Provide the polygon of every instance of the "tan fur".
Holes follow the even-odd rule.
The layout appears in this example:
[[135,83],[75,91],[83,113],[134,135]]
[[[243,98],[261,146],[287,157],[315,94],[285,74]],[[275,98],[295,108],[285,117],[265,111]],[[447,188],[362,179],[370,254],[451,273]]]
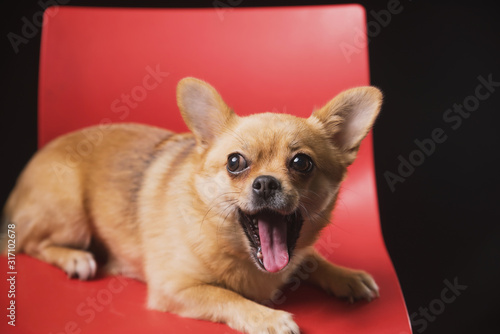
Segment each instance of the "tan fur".
[[[309,281],[340,297],[371,299],[378,295],[378,288],[371,276],[363,272],[335,266],[324,259],[312,247],[321,229],[327,225],[347,166],[352,162],[361,141],[371,127],[380,108],[381,94],[375,87],[361,87],[344,92],[306,119],[283,114],[259,114],[242,118],[235,115],[211,85],[196,79],[186,78],[179,83],[177,94],[180,111],[193,134],[176,134],[157,128],[134,124],[121,124],[90,128],[60,137],[38,152],[23,171],[4,209],[7,221],[15,223],[18,234],[17,249],[61,268],[71,276],[87,279],[95,277],[98,262],[104,272],[125,275],[145,281],[148,286],[148,308],[173,312],[183,316],[222,322],[245,333],[299,333],[291,314],[266,307],[258,303],[269,299],[306,258],[319,264]],[[280,181],[285,204],[279,209],[285,214],[299,209],[304,220],[295,249],[287,266],[275,273],[266,272],[250,254],[253,250],[238,218],[238,208],[245,212],[253,212],[252,184],[259,175],[269,175]],[[298,153],[307,154],[314,163],[314,169],[308,175],[299,175],[289,167],[291,158]],[[250,167],[238,176],[231,175],[226,168],[228,156],[235,152],[244,154]],[[77,157],[70,155],[85,142],[88,146]],[[97,262],[95,258],[104,254],[104,260]]]

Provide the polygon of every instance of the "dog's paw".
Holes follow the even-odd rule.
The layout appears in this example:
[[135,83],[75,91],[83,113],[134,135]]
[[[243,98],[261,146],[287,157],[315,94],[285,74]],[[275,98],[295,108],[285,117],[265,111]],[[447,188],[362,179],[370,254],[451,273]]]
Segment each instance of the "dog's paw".
[[97,269],[97,265],[95,260],[92,254],[88,252],[76,250],[71,250],[66,253],[64,261],[62,265],[62,269],[66,272],[69,278],[78,278],[81,280],[88,280],[94,277],[96,273]]
[[301,334],[298,325],[293,320],[292,314],[283,311],[275,310],[265,307],[263,307],[258,310],[255,310],[244,315],[234,322],[228,322],[228,325],[233,328],[248,334]]
[[347,298],[351,304],[356,300],[365,299],[369,301],[375,298],[379,297],[379,288],[375,281],[371,275],[363,271],[344,268],[340,274],[335,277],[330,283],[329,290],[336,296],[342,298]]

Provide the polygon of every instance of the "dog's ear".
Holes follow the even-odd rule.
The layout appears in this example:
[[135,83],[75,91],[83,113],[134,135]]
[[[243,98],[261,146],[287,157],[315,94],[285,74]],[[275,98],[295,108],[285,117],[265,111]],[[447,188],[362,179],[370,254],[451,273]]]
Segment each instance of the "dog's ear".
[[195,78],[188,77],[179,81],[177,88],[177,103],[183,118],[187,125],[194,134],[199,145],[202,149],[206,149],[212,142],[236,116],[226,104],[218,93],[212,86],[205,82]]
[[382,99],[382,94],[380,90],[371,86],[348,89],[339,94],[319,110],[314,111],[309,120],[315,122],[319,121],[324,129],[330,137],[334,145],[340,149],[345,155],[347,164],[351,164],[354,160],[362,140],[369,132],[380,110]]

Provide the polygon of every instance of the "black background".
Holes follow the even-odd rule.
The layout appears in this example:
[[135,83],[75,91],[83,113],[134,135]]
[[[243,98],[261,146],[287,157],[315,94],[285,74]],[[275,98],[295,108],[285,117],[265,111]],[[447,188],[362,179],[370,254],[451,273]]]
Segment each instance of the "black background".
[[[445,280],[468,286],[455,301],[446,305],[444,311],[427,322],[427,327],[415,322],[414,333],[489,333],[496,327],[500,294],[500,216],[498,207],[500,183],[498,158],[500,98],[500,86],[454,129],[443,118],[448,109],[475,95],[479,75],[500,83],[500,18],[495,2],[471,1],[435,1],[401,0],[402,11],[377,32],[373,24],[369,45],[372,84],[381,88],[386,95],[383,110],[374,130],[377,180],[382,225],[386,243],[400,280],[410,314],[417,320],[425,318],[418,313],[441,296]],[[42,7],[35,1],[3,1],[2,6],[2,81],[0,118],[1,152],[0,203],[4,202],[19,172],[36,149],[37,82],[40,39],[39,33],[15,53],[7,37],[8,32],[20,33],[24,16],[30,20]],[[447,138],[443,143],[435,144],[434,152],[391,190],[385,176],[389,172],[397,174],[401,158],[417,157],[415,140],[430,138],[435,128],[442,128]],[[68,5],[132,6],[213,7],[214,1],[96,1],[72,0]],[[389,1],[361,1],[367,10],[367,21],[377,22],[373,14],[387,8]],[[241,6],[263,6],[292,4],[284,1],[233,1]],[[294,5],[324,4],[341,2],[295,1]]]

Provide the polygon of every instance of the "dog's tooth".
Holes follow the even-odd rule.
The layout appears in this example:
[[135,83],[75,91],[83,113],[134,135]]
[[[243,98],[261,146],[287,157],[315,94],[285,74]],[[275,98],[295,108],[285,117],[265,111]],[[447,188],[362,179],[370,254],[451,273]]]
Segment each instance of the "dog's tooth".
[[263,259],[263,255],[261,251],[260,252],[260,248],[259,251],[257,253],[257,258],[259,259]]
[[258,247],[257,252],[257,257],[260,259],[262,259],[263,255],[262,256],[262,251],[261,247]]

